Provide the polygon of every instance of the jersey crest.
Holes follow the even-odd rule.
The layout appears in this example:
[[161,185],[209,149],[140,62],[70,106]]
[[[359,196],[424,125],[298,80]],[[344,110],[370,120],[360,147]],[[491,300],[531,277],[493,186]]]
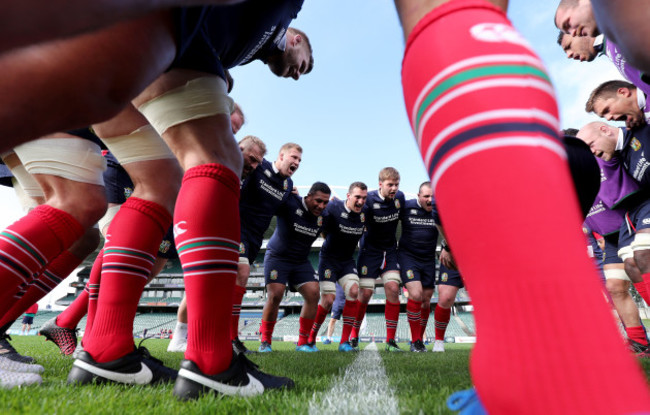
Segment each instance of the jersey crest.
[[441,281],[443,282],[447,282],[448,280],[448,273],[444,272],[441,276]]
[[124,190],[124,195],[126,199],[127,199],[131,196],[133,192],[133,188],[129,187],[125,187]]
[[326,269],[324,275],[325,279],[330,279],[331,277],[331,271],[330,269]]
[[364,265],[361,270],[362,275],[367,275],[368,273],[368,271],[367,266]]
[[163,253],[167,253],[169,250],[171,246],[171,242],[168,240],[163,240],[160,245],[159,248],[159,252]]
[[412,279],[414,278],[414,274],[412,270],[410,269],[408,270],[407,271],[407,277],[408,279]]
[[240,243],[239,249],[239,253],[241,254],[245,254],[246,252],[245,245],[242,243]]
[[362,213],[360,213],[360,219],[362,223],[365,222],[365,215],[362,211]]
[[288,188],[288,180],[285,179],[283,183],[283,189],[286,191]]
[[399,201],[399,199],[395,199],[395,207],[398,209],[400,209],[401,205]]
[[631,141],[630,145],[634,151],[638,151],[641,147],[641,144],[637,138],[633,138]]
[[320,227],[321,227],[323,223],[323,219],[322,216],[319,216],[317,219],[317,226]]
[[276,280],[278,277],[278,271],[276,270],[272,270],[270,274],[270,279],[272,280]]

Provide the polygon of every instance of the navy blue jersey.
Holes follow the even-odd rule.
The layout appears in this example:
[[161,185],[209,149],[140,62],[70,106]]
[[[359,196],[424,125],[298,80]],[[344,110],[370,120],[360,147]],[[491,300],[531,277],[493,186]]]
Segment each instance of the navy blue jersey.
[[346,208],[345,201],[332,199],[326,207],[324,213],[324,220],[323,231],[325,234],[325,240],[320,252],[320,256],[342,261],[352,259],[354,252],[363,233],[365,225],[365,205],[360,214]]
[[291,21],[296,18],[304,0],[249,0],[230,6],[203,6],[174,9],[174,20],[177,42],[177,55],[171,67],[197,70],[214,74],[225,79],[224,70],[259,59],[265,60],[268,56],[283,52],[286,30]]
[[434,212],[428,212],[420,206],[417,199],[411,199],[406,202],[401,216],[402,232],[399,242],[399,250],[407,252],[415,257],[427,260],[435,257],[435,253],[438,236],[438,232],[435,220]]
[[261,240],[265,231],[269,227],[271,220],[279,206],[287,200],[293,188],[293,183],[290,178],[286,178],[280,174],[274,171],[272,163],[265,159],[259,165],[242,184],[239,207],[240,209],[241,225],[242,231],[250,235],[257,236]]
[[648,157],[645,156],[645,150],[650,150],[650,126],[647,124],[641,127],[632,129],[623,129],[624,133],[624,146],[620,153],[625,167],[629,174],[640,183],[641,187],[647,190],[650,190],[650,153]]
[[380,196],[378,190],[369,192],[366,201],[366,231],[361,242],[362,246],[366,246],[381,250],[386,250],[396,246],[396,230],[405,201],[405,197],[402,191],[398,191],[394,199],[385,199]]
[[302,198],[292,193],[287,200],[277,211],[277,226],[272,236],[267,245],[267,255],[274,257],[279,257],[288,262],[297,263],[306,261],[313,243],[321,232],[323,227],[323,216],[314,216],[307,209]]

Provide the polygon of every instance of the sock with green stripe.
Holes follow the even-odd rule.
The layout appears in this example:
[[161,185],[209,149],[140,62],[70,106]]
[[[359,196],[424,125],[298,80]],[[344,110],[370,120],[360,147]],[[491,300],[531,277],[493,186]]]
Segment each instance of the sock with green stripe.
[[47,205],[42,205],[35,208],[26,215],[0,233],[0,284],[2,288],[0,295],[0,304],[5,306],[13,303],[12,298],[16,293],[25,288],[44,270],[48,263],[72,245],[75,241],[81,237],[84,231],[83,227],[76,219],[66,212]]
[[188,314],[188,340],[185,358],[194,362],[204,374],[211,375],[222,372],[229,367],[232,356],[232,350],[230,330],[234,288],[239,258],[240,224],[239,217],[239,178],[228,168],[219,164],[207,164],[188,169],[184,177],[174,216],[175,241],[184,272]]
[[171,216],[164,207],[153,202],[131,196],[121,207],[109,227],[103,252],[101,275],[101,287],[97,303],[97,308],[91,332],[84,335],[83,347],[99,364],[115,360],[133,351],[133,323],[142,291],[150,275],[161,240],[171,223]]
[[[473,300],[478,342],[473,350],[470,368],[476,391],[488,413],[523,413],[530,414],[573,413],[605,414],[645,412],[650,408],[650,397],[643,375],[630,353],[626,351],[602,292],[600,282],[586,253],[579,208],[566,160],[566,154],[558,138],[559,120],[553,89],[539,58],[511,25],[502,10],[483,0],[459,0],[444,3],[420,20],[408,38],[401,74],[407,111],[429,174],[445,232]],[[533,247],[541,240],[553,240],[553,249],[541,259]],[[591,345],[577,351],[575,344]],[[471,237],[478,235],[490,235],[484,239]],[[565,304],[573,304],[567,314]],[[498,256],[492,250],[498,245]]]

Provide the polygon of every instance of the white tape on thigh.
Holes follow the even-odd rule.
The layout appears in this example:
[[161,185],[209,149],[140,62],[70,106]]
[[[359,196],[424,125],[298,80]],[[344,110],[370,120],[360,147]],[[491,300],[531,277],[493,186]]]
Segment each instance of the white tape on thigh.
[[239,264],[250,265],[249,259],[246,257],[241,257],[240,255],[239,260]]
[[20,164],[10,169],[20,188],[15,188],[16,193],[21,200],[21,204],[25,209],[26,207],[25,203],[31,206],[31,202],[22,199],[21,197],[30,198],[44,197],[44,192],[38,183],[31,174],[29,174],[23,165]]
[[618,250],[618,255],[620,259],[624,261],[628,259],[632,259],[634,255],[632,249],[630,245],[628,245]]
[[100,232],[105,236],[107,231],[108,227],[120,208],[120,205],[112,205],[114,206],[109,206],[105,214],[98,222]]
[[388,282],[392,281],[398,283],[396,284],[401,284],[401,280],[400,273],[396,271],[388,271],[383,274],[382,275],[382,280],[385,286],[387,282]]
[[634,241],[630,244],[632,251],[650,250],[650,233],[640,232],[635,234]]
[[123,165],[138,161],[143,161],[165,159],[174,159],[175,157],[167,145],[153,127],[148,124],[126,135],[106,138],[101,138],[107,147],[116,158]]
[[375,279],[371,278],[360,278],[359,280],[360,288],[372,290],[374,293],[375,287]]
[[27,195],[23,188],[16,178],[15,175],[12,179],[13,188],[15,193],[24,212],[26,213],[37,206],[38,206],[38,202],[32,197]]
[[339,279],[339,284],[343,287],[345,294],[346,300],[352,301],[357,299],[350,296],[350,291],[353,285],[359,285],[359,277],[355,274],[347,274]]
[[613,279],[619,280],[630,281],[630,280],[626,273],[624,269],[617,268],[615,269],[606,269],[605,268],[604,273],[606,280]]
[[199,119],[221,114],[231,114],[234,107],[234,102],[227,94],[227,87],[224,80],[216,76],[210,76],[193,79],[182,86],[169,91],[141,105],[138,109],[148,120],[158,133],[162,135],[168,128],[195,119]]
[[17,155],[29,174],[43,174],[55,176],[78,182],[104,186],[102,175],[106,168],[106,162],[98,145],[88,140],[77,138],[51,138],[49,139],[38,139],[20,145],[14,148]]
[[321,295],[331,294],[334,295],[336,294],[336,285],[334,282],[328,281],[320,281],[319,283]]

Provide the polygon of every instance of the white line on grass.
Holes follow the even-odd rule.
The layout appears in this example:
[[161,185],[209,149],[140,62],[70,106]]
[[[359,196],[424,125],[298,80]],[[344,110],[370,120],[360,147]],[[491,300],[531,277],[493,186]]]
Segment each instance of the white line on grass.
[[364,349],[347,369],[343,375],[334,380],[332,388],[322,395],[315,395],[310,402],[309,414],[313,415],[322,414],[394,414],[399,413],[398,406],[398,401],[393,389],[389,386],[382,360],[377,350],[377,345],[373,342]]

